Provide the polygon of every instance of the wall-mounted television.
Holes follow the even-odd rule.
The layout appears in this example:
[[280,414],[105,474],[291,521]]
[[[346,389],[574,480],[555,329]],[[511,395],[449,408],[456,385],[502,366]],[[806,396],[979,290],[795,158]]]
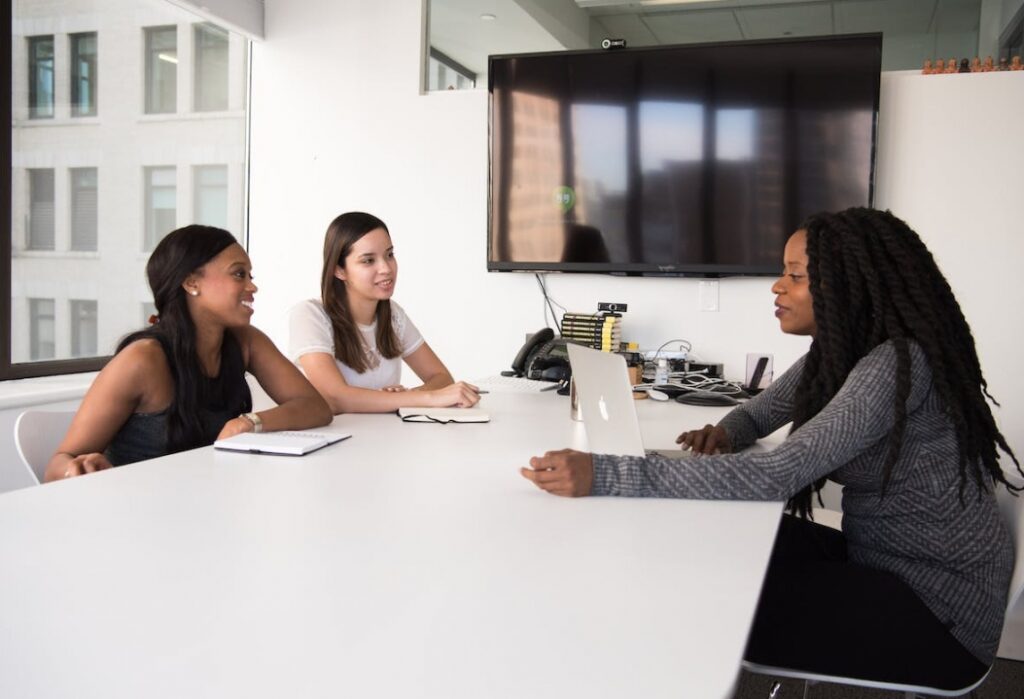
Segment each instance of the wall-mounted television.
[[881,62],[881,34],[817,38],[496,56],[488,62],[490,111],[488,269],[492,271],[547,271],[686,276],[777,275],[785,240],[806,216],[821,211],[871,205]]

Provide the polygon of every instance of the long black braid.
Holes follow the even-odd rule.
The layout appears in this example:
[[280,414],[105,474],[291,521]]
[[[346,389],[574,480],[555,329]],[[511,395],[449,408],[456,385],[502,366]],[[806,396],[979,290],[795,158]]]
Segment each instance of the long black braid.
[[[807,234],[808,275],[817,331],[807,356],[793,412],[793,432],[812,418],[834,397],[857,362],[878,345],[891,340],[896,354],[894,425],[887,438],[882,487],[883,496],[900,452],[906,425],[906,404],[911,388],[910,342],[917,342],[927,358],[935,387],[954,426],[959,453],[961,499],[968,475],[982,488],[1002,482],[1011,492],[1021,490],[1008,482],[998,462],[998,449],[1009,455],[1023,476],[1019,462],[996,425],[987,401],[999,405],[990,395],[977,356],[973,336],[951,288],[918,235],[890,212],[856,207],[842,212],[812,215],[801,227]],[[826,479],[821,479],[795,494],[788,503],[789,512],[808,517],[815,493],[819,496]]]

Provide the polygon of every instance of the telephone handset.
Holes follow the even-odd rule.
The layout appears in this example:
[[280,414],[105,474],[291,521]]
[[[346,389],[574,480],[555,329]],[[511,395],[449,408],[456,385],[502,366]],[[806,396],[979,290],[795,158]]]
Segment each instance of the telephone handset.
[[521,377],[525,376],[529,365],[536,351],[546,343],[550,341],[554,338],[554,332],[551,328],[545,327],[533,334],[524,344],[518,352],[512,363],[512,371],[514,376]]
[[565,339],[555,338],[553,329],[545,327],[533,334],[518,352],[512,364],[513,375],[536,380],[558,381],[568,379],[569,373],[568,357]]

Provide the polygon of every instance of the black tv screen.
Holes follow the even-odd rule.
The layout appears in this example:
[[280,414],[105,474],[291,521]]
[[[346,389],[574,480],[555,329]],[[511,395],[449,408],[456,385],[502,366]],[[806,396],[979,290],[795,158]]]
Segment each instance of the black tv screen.
[[491,57],[489,66],[490,154],[488,270],[496,271],[548,271],[709,276],[778,274],[785,239],[813,212],[871,205],[881,59],[881,34],[808,39],[553,53]]

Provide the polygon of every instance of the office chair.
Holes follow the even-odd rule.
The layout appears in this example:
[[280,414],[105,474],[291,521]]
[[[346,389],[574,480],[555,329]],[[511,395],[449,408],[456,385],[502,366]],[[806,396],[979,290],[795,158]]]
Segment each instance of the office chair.
[[19,415],[14,426],[14,440],[18,454],[36,484],[42,483],[47,464],[63,438],[75,414],[74,410],[57,412],[49,411],[26,410]]
[[[806,699],[809,685],[824,682],[872,688],[906,693],[907,699],[919,696],[932,697],[960,697],[966,695],[974,696],[974,692],[987,678],[988,672],[972,685],[954,690],[946,690],[924,686],[915,686],[855,678],[831,676],[786,668],[762,665],[743,660],[742,668],[756,674],[804,680],[804,699]],[[996,494],[1000,511],[1013,542],[1015,553],[1015,562],[1010,584],[1006,611],[1007,617],[1024,595],[1024,497],[1013,497],[1002,487]],[[769,692],[769,699],[776,699],[780,683],[774,682]]]

